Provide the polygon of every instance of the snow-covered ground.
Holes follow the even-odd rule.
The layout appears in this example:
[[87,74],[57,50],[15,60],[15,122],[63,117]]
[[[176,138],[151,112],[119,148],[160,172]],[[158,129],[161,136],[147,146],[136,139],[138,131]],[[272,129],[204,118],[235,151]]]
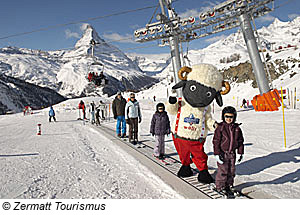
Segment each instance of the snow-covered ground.
[[[48,123],[47,109],[39,111],[29,117],[19,114],[0,116],[1,139],[0,144],[0,167],[1,171],[0,184],[0,198],[111,198],[116,199],[123,198],[138,199],[161,198],[183,198],[180,194],[173,190],[154,174],[98,131],[81,121],[77,121],[78,113],[76,109],[79,99],[73,99],[54,106],[57,116],[57,123]],[[285,149],[284,145],[282,112],[263,112],[259,113],[252,110],[245,110],[238,107],[238,122],[243,123],[241,127],[244,133],[245,141],[245,154],[243,162],[237,165],[237,174],[236,178],[242,188],[252,187],[254,189],[262,190],[277,198],[300,198],[299,164],[300,158],[300,137],[299,128],[300,110],[285,109],[285,114],[287,145]],[[150,121],[157,102],[150,99],[139,99],[143,94],[137,96],[141,104],[143,119],[139,131],[140,139],[150,139],[149,130]],[[216,162],[213,155],[212,140],[212,135],[208,135],[205,147],[206,152],[209,156],[208,163],[210,170],[216,169]],[[166,149],[175,151],[171,138],[167,136],[166,143]],[[220,108],[215,108],[214,118],[220,122]],[[37,136],[36,132],[38,123],[42,123],[42,136]],[[87,103],[93,100],[97,103],[101,98],[90,97],[83,100]],[[103,122],[106,126],[115,128],[115,121]],[[108,103],[112,100],[102,99]],[[165,101],[160,97],[157,101]],[[226,102],[225,105],[234,105]]]
[[[74,110],[69,110],[65,105],[66,109],[62,108],[56,107],[57,123],[48,123],[47,112],[39,111],[34,114],[29,116],[25,116],[18,114],[0,117],[1,140],[0,141],[0,167],[1,171],[0,184],[0,198],[95,198],[134,199],[165,198],[183,198],[174,191],[150,171],[139,163],[136,159],[126,154],[123,150],[119,148],[110,140],[104,137],[93,128],[83,125],[81,121],[77,121],[78,112]],[[37,124],[42,123],[42,136],[37,136]]]

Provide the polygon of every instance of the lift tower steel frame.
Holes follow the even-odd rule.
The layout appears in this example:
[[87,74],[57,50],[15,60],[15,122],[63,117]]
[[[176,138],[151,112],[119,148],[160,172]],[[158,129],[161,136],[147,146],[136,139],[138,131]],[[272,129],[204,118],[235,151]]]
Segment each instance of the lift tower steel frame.
[[[145,28],[137,30],[134,33],[137,42],[145,42],[149,41],[160,40],[162,45],[170,45],[174,72],[178,71],[181,65],[178,43],[181,42],[186,42],[237,27],[241,27],[252,65],[254,74],[259,87],[260,95],[255,96],[252,101],[253,106],[256,111],[272,111],[277,110],[280,105],[280,99],[278,91],[276,89],[271,91],[264,69],[264,66],[259,53],[255,36],[250,20],[264,15],[274,10],[274,0],[228,0],[199,15],[199,20],[193,17],[183,19],[176,15],[175,10],[171,6],[171,0],[159,0],[162,13],[157,16],[159,21],[151,24],[147,24]],[[164,6],[168,7],[169,17],[167,17],[164,10]],[[178,82],[177,74],[175,74],[175,82]]]

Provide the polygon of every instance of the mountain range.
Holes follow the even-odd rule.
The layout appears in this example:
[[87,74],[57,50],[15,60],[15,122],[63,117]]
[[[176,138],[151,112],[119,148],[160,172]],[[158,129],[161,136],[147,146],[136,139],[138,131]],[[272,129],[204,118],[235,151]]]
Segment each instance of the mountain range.
[[[28,49],[13,47],[7,47],[0,49],[0,73],[20,79],[39,86],[48,87],[67,97],[75,97],[93,95],[101,95],[106,94],[110,96],[120,91],[133,90],[138,90],[144,87],[150,86],[158,80],[144,74],[137,64],[130,59],[120,50],[116,47],[106,42],[101,38],[92,26],[85,24],[84,31],[82,36],[71,50],[45,51]],[[93,84],[88,82],[87,76],[89,72],[99,73],[103,71],[110,84],[96,88]],[[92,40],[96,43],[92,57],[92,45],[90,44]],[[101,64],[105,66],[98,66]]]

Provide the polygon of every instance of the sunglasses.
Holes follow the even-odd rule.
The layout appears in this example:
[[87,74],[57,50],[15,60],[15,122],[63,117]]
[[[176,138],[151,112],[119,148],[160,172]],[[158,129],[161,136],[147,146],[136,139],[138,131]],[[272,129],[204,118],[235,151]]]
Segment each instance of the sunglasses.
[[163,108],[158,108],[159,110],[163,110]]
[[233,116],[226,115],[223,117],[233,119],[235,117]]
[[133,98],[134,99],[136,97],[129,97],[132,99]]

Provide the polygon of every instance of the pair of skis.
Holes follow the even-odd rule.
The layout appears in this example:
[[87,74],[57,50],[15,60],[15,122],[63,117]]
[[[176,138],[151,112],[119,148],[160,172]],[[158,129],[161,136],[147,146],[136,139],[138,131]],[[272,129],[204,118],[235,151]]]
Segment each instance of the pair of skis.
[[210,188],[221,195],[227,198],[228,199],[235,199],[237,197],[242,197],[240,196],[247,197],[247,196],[240,191],[235,189],[231,189],[232,193],[229,193],[224,190],[218,191],[214,183],[210,183],[212,184],[209,184]]
[[153,153],[153,157],[157,160],[161,162],[162,164],[166,165],[170,165],[176,162],[176,161],[168,157],[165,157],[161,159],[157,156],[156,157]]
[[131,142],[129,142],[127,137],[119,137],[121,140],[127,143],[131,144],[137,148],[142,148],[147,147],[145,145],[138,142],[138,141],[134,144]]

